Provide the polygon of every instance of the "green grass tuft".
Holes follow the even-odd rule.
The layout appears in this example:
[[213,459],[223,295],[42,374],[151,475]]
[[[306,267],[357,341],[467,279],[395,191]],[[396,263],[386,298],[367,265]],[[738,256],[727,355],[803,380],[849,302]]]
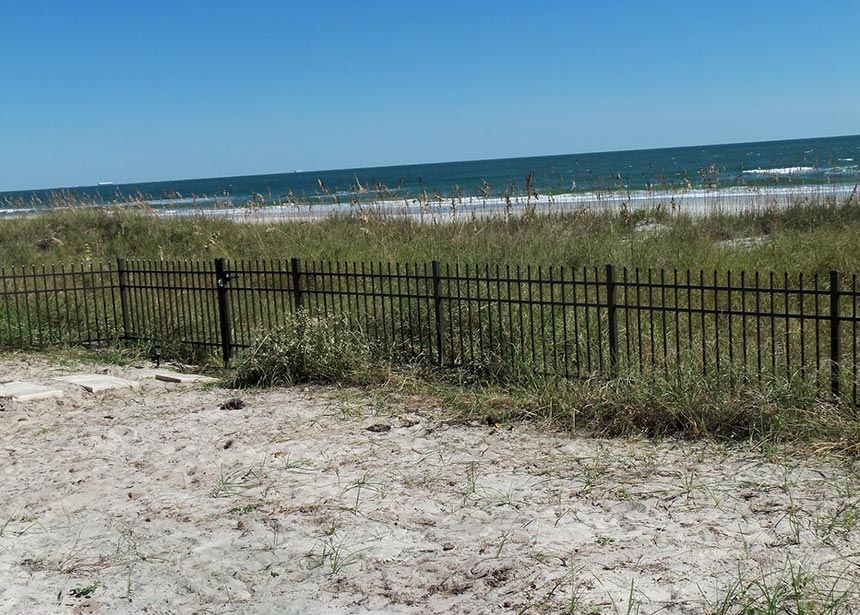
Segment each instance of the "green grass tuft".
[[261,386],[288,386],[304,382],[356,384],[374,380],[378,370],[379,362],[372,346],[356,323],[345,317],[321,317],[306,311],[301,311],[288,319],[285,325],[262,334],[255,339],[250,348],[239,354],[233,376],[228,381],[228,385],[235,388]]

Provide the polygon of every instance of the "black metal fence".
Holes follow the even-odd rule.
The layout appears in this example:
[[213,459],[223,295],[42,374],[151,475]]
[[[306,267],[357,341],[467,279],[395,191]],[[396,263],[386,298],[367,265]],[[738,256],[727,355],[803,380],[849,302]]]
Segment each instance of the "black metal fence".
[[147,342],[219,352],[227,363],[238,349],[250,346],[258,333],[273,329],[299,310],[321,315],[342,314],[391,355],[447,366],[509,374],[539,373],[571,378],[606,376],[619,372],[678,374],[683,372],[726,378],[784,378],[813,384],[826,393],[857,403],[857,308],[859,296],[856,277],[833,271],[825,278],[801,275],[640,269],[452,265],[435,262],[406,264],[291,260],[241,261],[119,261],[115,264],[0,269],[3,285],[0,300],[0,344],[7,347],[37,347],[60,343],[99,345],[116,342]]
[[116,324],[118,320],[118,279],[116,269],[108,265],[72,264],[31,267],[0,267],[1,290],[0,299],[0,346],[7,348],[41,347],[59,343],[73,343],[89,345],[105,344],[116,340]]

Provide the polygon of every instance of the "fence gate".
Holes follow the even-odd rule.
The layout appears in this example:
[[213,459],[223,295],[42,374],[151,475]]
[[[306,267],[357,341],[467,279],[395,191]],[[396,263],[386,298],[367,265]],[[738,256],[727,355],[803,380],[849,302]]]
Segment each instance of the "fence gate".
[[218,308],[221,290],[216,270],[219,261],[159,261],[118,259],[118,291],[121,309],[121,338],[126,341],[161,344],[166,350],[184,345],[210,350],[222,347],[222,332],[229,332],[229,327],[223,328],[223,312]]

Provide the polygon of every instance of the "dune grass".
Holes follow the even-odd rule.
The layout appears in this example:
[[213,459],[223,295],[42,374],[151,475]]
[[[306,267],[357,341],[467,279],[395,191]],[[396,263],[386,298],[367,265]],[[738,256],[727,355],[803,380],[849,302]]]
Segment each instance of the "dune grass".
[[38,216],[0,221],[0,260],[4,265],[113,260],[118,257],[154,259],[281,258],[389,262],[425,262],[435,259],[445,262],[584,266],[602,265],[611,261],[617,266],[717,270],[734,270],[821,273],[833,268],[860,272],[860,205],[852,198],[841,200],[804,201],[787,208],[757,208],[747,213],[700,216],[653,211],[630,211],[623,208],[600,213],[585,209],[537,215],[448,220],[435,223],[397,216],[345,215],[313,221],[247,223],[202,217],[160,217],[144,210],[118,208],[57,210]]

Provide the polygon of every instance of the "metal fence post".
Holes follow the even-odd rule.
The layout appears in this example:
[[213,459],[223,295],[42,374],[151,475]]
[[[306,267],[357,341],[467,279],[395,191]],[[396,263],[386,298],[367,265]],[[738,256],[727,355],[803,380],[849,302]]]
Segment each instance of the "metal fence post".
[[442,303],[441,284],[441,267],[439,261],[433,260],[431,264],[432,268],[433,293],[436,330],[436,341],[437,361],[439,366],[443,366],[443,331],[444,329]]
[[609,359],[610,371],[613,375],[617,372],[618,352],[618,335],[617,312],[617,296],[615,276],[615,267],[611,264],[606,264],[606,271],[608,325]]
[[831,392],[834,398],[839,398],[841,391],[840,362],[841,354],[841,325],[840,302],[840,271],[831,269],[830,276],[830,348],[831,370]]
[[302,280],[301,259],[293,257],[295,258],[291,258],[291,271],[293,286],[293,295],[295,312],[297,312],[303,307],[303,293]]
[[231,321],[229,307],[228,290],[227,286],[231,275],[226,271],[225,258],[218,258],[214,260],[217,288],[217,301],[219,316],[220,332],[222,355],[225,367],[228,365],[232,354]]
[[122,326],[123,332],[122,341],[128,342],[130,335],[129,310],[127,294],[126,263],[124,258],[117,258],[118,286],[120,295]]

